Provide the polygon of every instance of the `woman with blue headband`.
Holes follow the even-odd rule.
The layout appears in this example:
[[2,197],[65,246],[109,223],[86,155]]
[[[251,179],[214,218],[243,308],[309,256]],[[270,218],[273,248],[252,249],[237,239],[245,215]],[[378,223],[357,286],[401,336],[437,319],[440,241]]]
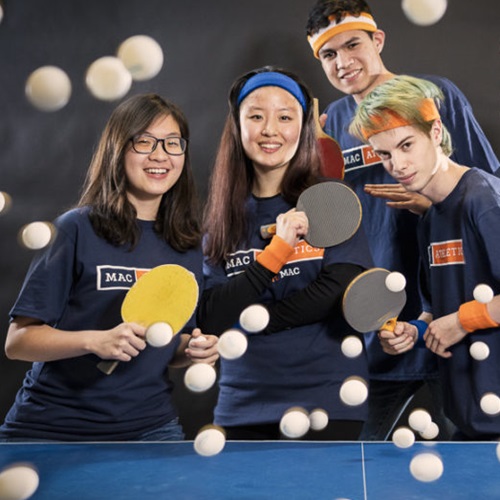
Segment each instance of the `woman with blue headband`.
[[[265,330],[247,335],[248,348],[242,357],[232,360],[221,359],[218,400],[214,412],[216,424],[225,428],[228,439],[280,439],[280,419],[290,407],[300,407],[309,412],[319,407],[328,413],[329,423],[326,431],[309,434],[308,439],[355,439],[366,411],[365,404],[350,408],[340,401],[339,390],[344,379],[354,375],[366,378],[367,372],[365,355],[348,360],[341,352],[341,343],[345,336],[352,333],[341,315],[341,298],[348,282],[372,264],[363,232],[359,232],[346,243],[327,249],[314,248],[302,239],[308,228],[307,215],[294,209],[300,192],[319,181],[319,163],[310,91],[294,74],[277,68],[265,67],[246,74],[235,81],[229,93],[229,110],[212,174],[205,215],[205,267],[206,291],[201,298],[199,310],[200,325],[205,331],[218,335],[233,327],[239,328],[239,313],[252,304],[263,304],[269,312],[270,320]],[[259,227],[276,222],[276,235],[270,240],[261,236]]]

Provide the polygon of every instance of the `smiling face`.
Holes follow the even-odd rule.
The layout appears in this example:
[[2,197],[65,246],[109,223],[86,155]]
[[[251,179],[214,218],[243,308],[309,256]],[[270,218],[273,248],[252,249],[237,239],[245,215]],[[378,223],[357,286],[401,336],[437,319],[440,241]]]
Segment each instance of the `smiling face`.
[[351,30],[339,34],[328,40],[320,49],[318,54],[324,71],[331,84],[341,92],[353,96],[356,102],[360,102],[372,89],[392,76],[385,68],[380,55],[384,44],[385,36],[383,32],[379,30],[373,33],[373,39],[367,32],[360,30]]
[[[125,173],[127,178],[127,198],[137,210],[139,220],[154,220],[163,195],[175,185],[183,170],[186,155],[173,156],[166,153],[160,141],[153,153],[145,154],[137,153],[132,147],[131,142],[124,156]],[[159,117],[151,123],[143,133],[159,139],[171,137],[181,137],[179,125],[171,115]]]
[[257,174],[267,174],[272,171],[282,176],[297,151],[301,134],[303,114],[302,108],[298,101],[287,91],[279,87],[266,86],[257,89],[244,98],[240,106],[239,113],[241,132],[241,138],[244,151],[251,161]]
[[436,120],[433,125],[429,136],[413,125],[404,126],[381,132],[370,137],[369,142],[382,161],[385,169],[397,182],[402,184],[408,191],[417,192],[428,195],[432,199],[433,184],[440,165],[447,158],[442,154],[440,146],[442,129],[440,121]]

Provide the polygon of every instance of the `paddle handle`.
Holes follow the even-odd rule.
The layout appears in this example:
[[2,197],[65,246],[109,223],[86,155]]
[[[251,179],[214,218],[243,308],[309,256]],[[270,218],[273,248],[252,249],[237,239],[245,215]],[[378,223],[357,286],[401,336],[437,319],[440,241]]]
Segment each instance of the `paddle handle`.
[[119,361],[113,360],[102,360],[104,361],[100,361],[97,365],[98,369],[105,374],[108,375],[112,374],[115,369],[118,365]]
[[397,321],[397,317],[394,317],[389,319],[378,329],[381,330],[385,330],[393,332],[396,326]]
[[328,137],[328,136],[324,131],[321,125],[319,117],[320,117],[319,110],[319,101],[317,98],[313,98],[313,116],[315,124],[316,136],[319,140],[319,138]]
[[260,234],[263,239],[269,239],[276,234],[276,225],[277,224],[273,223],[272,224],[264,225],[260,227]]

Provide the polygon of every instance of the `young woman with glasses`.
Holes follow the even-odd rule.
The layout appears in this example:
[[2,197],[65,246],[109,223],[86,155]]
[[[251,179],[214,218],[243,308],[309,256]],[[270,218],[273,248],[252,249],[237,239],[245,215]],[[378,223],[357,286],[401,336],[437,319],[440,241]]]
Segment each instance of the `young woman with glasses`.
[[[155,94],[136,95],[120,104],[112,114],[103,132],[89,168],[82,195],[77,207],[63,214],[55,220],[56,237],[50,245],[35,256],[13,310],[5,347],[8,358],[33,362],[0,431],[0,440],[44,440],[71,441],[158,440],[183,439],[183,433],[170,395],[172,387],[168,377],[169,365],[175,363],[202,362],[213,363],[217,360],[216,337],[208,335],[200,342],[201,332],[191,319],[184,332],[178,335],[165,347],[160,349],[145,345],[145,327],[132,323],[123,323],[120,317],[120,307],[126,293],[139,274],[161,264],[178,264],[192,271],[201,285],[202,278],[202,259],[195,193],[188,148],[189,131],[185,117],[177,106]],[[100,360],[119,360],[119,365],[111,375],[104,374],[96,366]]]

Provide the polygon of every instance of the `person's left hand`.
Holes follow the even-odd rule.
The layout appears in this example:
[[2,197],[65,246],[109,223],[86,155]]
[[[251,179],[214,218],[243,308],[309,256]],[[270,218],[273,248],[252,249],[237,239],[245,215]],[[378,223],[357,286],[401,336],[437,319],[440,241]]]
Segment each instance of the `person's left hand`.
[[196,327],[193,331],[187,347],[185,351],[186,356],[194,363],[205,363],[213,365],[215,364],[219,357],[218,348],[217,350],[218,337],[214,335],[203,335],[200,329]]
[[430,322],[427,332],[424,336],[424,340],[428,349],[440,356],[444,358],[448,358],[452,356],[452,353],[448,351],[448,348],[461,341],[467,334],[466,330],[464,330],[459,321],[458,313],[456,312],[442,317]]
[[364,187],[364,191],[372,196],[389,200],[387,206],[397,209],[406,209],[413,213],[420,215],[424,214],[431,205],[431,201],[426,197],[418,193],[407,191],[402,184],[366,184]]

